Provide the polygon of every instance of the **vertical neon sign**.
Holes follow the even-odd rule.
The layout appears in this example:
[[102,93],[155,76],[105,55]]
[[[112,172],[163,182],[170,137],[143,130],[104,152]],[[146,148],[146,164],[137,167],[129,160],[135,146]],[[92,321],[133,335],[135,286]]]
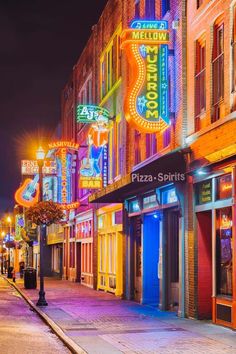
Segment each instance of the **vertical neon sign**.
[[131,84],[128,88],[125,100],[124,110],[126,119],[137,129],[146,133],[161,132],[168,128],[169,124],[168,99],[168,44],[169,40],[168,23],[165,21],[132,21],[130,29],[124,30],[121,36],[121,48],[125,49],[132,74],[131,80]]

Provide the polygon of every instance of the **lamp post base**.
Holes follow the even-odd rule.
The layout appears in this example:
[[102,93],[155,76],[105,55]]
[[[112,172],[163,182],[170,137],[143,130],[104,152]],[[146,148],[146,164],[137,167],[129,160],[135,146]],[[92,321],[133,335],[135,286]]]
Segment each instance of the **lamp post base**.
[[41,292],[40,290],[39,294],[39,298],[36,304],[38,306],[48,306],[48,302],[47,304],[45,297],[45,292]]

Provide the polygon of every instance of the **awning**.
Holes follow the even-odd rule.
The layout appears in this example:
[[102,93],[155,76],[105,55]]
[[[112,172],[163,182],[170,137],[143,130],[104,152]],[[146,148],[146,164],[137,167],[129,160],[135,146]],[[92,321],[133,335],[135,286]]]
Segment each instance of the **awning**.
[[145,164],[134,170],[130,173],[99,191],[93,194],[89,198],[89,202],[94,203],[121,203],[125,200],[137,195],[170,183],[184,183],[186,176],[186,164],[184,156],[185,151],[181,149],[176,149],[171,152],[161,156],[153,156],[151,160],[145,162]]

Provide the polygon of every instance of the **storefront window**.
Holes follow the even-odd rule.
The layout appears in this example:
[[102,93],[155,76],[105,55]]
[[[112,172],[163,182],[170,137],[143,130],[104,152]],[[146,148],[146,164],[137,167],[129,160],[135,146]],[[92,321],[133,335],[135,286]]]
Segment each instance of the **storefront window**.
[[145,196],[143,199],[143,209],[152,208],[158,205],[157,201],[156,194],[151,194],[153,195]]
[[163,189],[161,196],[161,200],[162,204],[167,204],[176,203],[178,200],[176,193],[176,192],[175,188],[166,188],[168,189]]
[[129,207],[129,212],[132,213],[139,212],[140,210],[139,204],[138,200],[132,200],[131,202],[130,200]]
[[216,178],[216,200],[231,198],[232,196],[232,178],[231,174],[227,174]]
[[232,207],[225,207],[227,208],[217,209],[216,214],[216,249],[217,283],[217,295],[223,295],[232,296]]
[[203,204],[212,202],[212,180],[207,180],[197,184],[197,199],[196,203],[200,205]]

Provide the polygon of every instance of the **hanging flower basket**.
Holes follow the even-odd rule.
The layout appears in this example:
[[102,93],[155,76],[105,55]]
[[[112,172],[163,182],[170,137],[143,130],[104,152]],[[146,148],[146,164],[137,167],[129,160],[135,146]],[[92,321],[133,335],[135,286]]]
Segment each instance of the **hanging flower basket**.
[[8,241],[6,242],[5,243],[5,247],[10,248],[15,248],[15,242],[13,241]]
[[64,214],[62,209],[58,204],[51,201],[42,201],[29,208],[26,212],[26,216],[28,220],[29,220],[37,225],[44,225],[48,226],[59,222],[64,218]]

